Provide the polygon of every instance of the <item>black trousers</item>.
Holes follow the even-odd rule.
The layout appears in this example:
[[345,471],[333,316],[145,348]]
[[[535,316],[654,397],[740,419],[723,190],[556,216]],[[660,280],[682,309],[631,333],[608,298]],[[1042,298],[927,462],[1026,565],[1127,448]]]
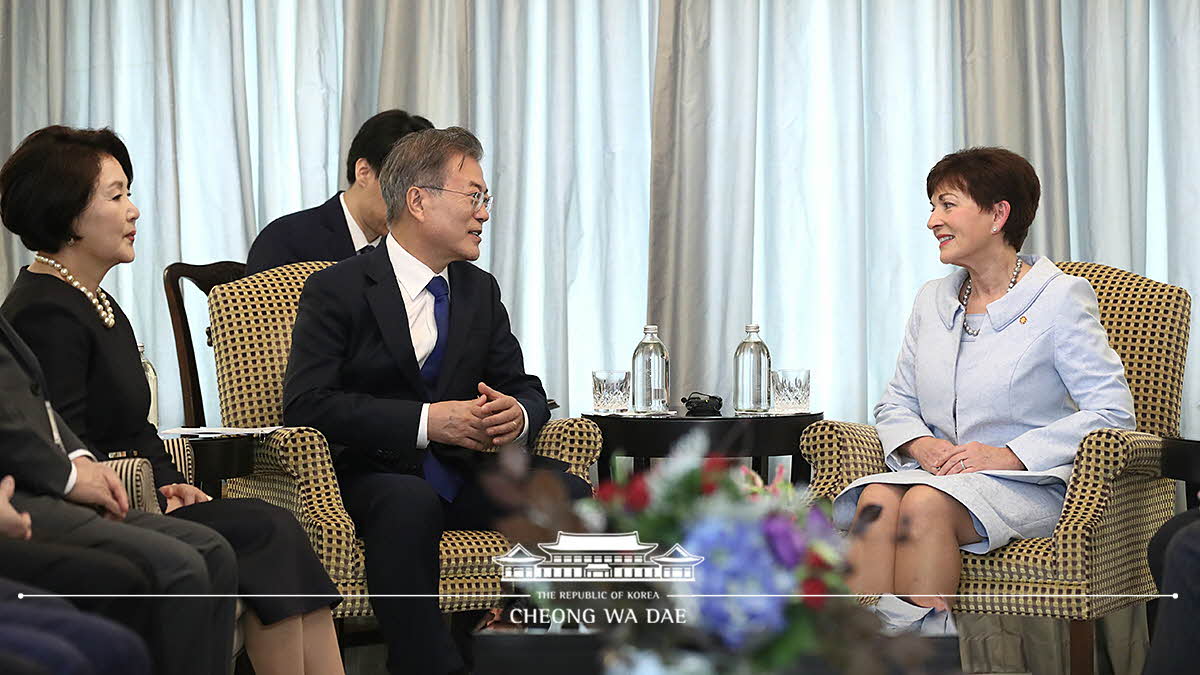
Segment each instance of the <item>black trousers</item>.
[[[143,595],[150,592],[153,583],[144,572],[126,558],[108,552],[67,545],[0,538],[0,577],[62,595],[94,594],[99,595]],[[71,598],[69,603],[84,611],[95,613],[123,624],[140,635],[148,635],[151,627],[151,600],[144,598],[97,597],[93,598]],[[24,600],[27,604],[62,604],[62,600],[52,603],[47,599]],[[8,593],[0,593],[0,601],[14,600],[15,589]]]
[[[390,673],[439,674],[463,670],[465,663],[442,617],[436,597],[384,598],[385,595],[436,595],[439,589],[440,539],[444,530],[487,530],[505,512],[490,499],[475,480],[467,480],[453,502],[445,502],[422,477],[405,474],[344,470],[338,474],[344,504],[364,542],[366,574],[372,606],[388,646],[387,666]],[[565,473],[561,476],[572,499],[591,494],[585,481]]]
[[[216,597],[163,598],[151,602],[151,630],[145,636],[155,663],[155,673],[209,675],[227,672],[231,663],[237,574],[236,560],[228,542],[212,529],[177,518],[131,510],[122,523],[99,517],[95,511],[53,497],[28,495],[18,490],[12,501],[16,509],[29,512],[32,518],[33,541],[93,550],[121,557],[134,564],[151,582],[151,593]],[[93,573],[84,578],[90,582]]]
[[[1174,517],[1156,534],[1151,544],[1151,568],[1163,594],[1178,593],[1178,599],[1159,599],[1158,607],[1150,653],[1144,673],[1150,675],[1187,672],[1200,661],[1200,627],[1196,622],[1200,612],[1200,512],[1194,509]],[[1157,541],[1160,545],[1161,555],[1155,551]]]

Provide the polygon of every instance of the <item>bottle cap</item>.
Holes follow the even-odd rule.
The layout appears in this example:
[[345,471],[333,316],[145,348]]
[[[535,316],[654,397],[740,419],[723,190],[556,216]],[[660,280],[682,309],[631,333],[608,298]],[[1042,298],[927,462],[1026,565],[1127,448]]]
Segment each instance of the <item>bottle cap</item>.
[[760,327],[758,323],[749,323],[751,324],[746,324],[745,329],[748,332],[758,332]]
[[644,332],[658,332],[658,326],[654,324],[649,324],[644,326]]

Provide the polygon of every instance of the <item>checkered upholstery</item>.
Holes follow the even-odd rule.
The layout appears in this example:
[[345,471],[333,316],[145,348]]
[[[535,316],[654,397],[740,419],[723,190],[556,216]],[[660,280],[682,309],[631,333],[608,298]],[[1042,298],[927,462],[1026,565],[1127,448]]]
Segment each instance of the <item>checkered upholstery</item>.
[[[1060,521],[1051,537],[1015,541],[986,555],[964,554],[959,594],[1026,595],[1055,594],[1055,598],[973,597],[959,599],[956,611],[1093,620],[1140,601],[1135,598],[1088,597],[1084,595],[1156,593],[1146,562],[1147,540],[1173,512],[1174,483],[1160,476],[1161,437],[1178,435],[1184,368],[1189,333],[1190,297],[1183,289],[1150,280],[1133,273],[1093,263],[1065,262],[1057,264],[1064,272],[1087,278],[1097,293],[1101,318],[1111,345],[1122,360],[1135,403],[1137,431],[1101,429],[1086,436],[1077,454]],[[813,468],[812,489],[830,500],[856,478],[885,471],[879,439],[872,426],[823,420],[811,426],[802,437],[802,451]]]
[[[312,262],[288,265],[215,287],[209,295],[211,337],[216,359],[222,423],[239,428],[282,425],[282,386],[298,299],[307,276],[331,263]],[[335,611],[335,618],[369,615],[362,545],[344,508],[325,437],[313,428],[283,428],[271,434],[256,448],[254,473],[249,477],[225,480],[225,494],[232,497],[257,497],[292,511],[306,530],[317,554],[346,599]],[[494,595],[501,592],[499,570],[490,557],[505,554],[511,545],[498,533],[487,531],[447,531],[441,539],[441,594],[466,597],[442,597],[441,606],[445,612],[490,608],[496,604]],[[572,473],[588,480],[588,470],[600,453],[600,433],[595,424],[582,418],[548,422],[536,442],[534,452],[567,462]]]

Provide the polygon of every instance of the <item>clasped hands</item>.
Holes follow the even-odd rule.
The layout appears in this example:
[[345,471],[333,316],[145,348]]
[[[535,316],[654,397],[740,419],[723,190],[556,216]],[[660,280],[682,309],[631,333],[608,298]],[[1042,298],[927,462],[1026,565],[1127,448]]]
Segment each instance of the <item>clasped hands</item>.
[[524,413],[514,397],[503,394],[480,381],[478,388],[480,396],[470,400],[458,401],[443,401],[430,404],[427,423],[427,434],[430,441],[481,451],[493,445],[502,446],[515,440],[524,429]]
[[928,472],[935,475],[949,475],[987,470],[1026,470],[1026,465],[1007,447],[996,447],[973,441],[962,445],[956,445],[946,440],[927,436],[916,439],[908,444],[906,452],[920,463],[921,467]]

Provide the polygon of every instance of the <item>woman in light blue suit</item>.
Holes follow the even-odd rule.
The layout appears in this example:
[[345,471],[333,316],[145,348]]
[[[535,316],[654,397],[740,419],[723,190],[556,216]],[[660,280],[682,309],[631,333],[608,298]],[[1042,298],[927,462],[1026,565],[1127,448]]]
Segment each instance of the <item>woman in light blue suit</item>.
[[947,155],[927,175],[927,192],[933,209],[927,224],[943,262],[961,268],[924,286],[917,295],[893,377],[874,413],[889,472],[855,480],[833,502],[836,522],[857,532],[848,555],[854,571],[849,581],[854,592],[882,595],[877,611],[893,631],[919,627],[928,632],[946,631],[950,624],[947,596],[956,593],[961,569],[960,550],[984,554],[1015,539],[1050,536],[1059,518],[1076,451],[1085,435],[1098,428],[1134,428],[1133,402],[1121,363],[1100,323],[1096,295],[1087,280],[1065,274],[1046,258],[1018,254],[1037,209],[1040,187],[1035,171],[1024,158],[1001,148],[974,148]]

